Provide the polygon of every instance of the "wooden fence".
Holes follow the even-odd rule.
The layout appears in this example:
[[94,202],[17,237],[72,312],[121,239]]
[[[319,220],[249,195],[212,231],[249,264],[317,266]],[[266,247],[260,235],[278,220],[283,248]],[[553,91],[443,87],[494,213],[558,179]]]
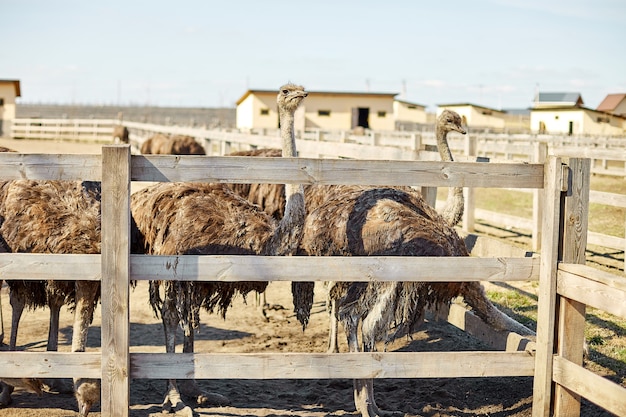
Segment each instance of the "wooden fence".
[[[570,159],[566,166],[559,157],[552,157],[544,164],[499,164],[286,158],[159,156],[132,156],[128,145],[108,145],[100,155],[47,155],[7,153],[0,155],[0,178],[4,180],[27,178],[60,180],[77,179],[102,181],[102,255],[0,254],[1,279],[38,279],[101,280],[102,290],[102,319],[101,352],[73,353],[49,352],[0,352],[0,377],[100,378],[102,382],[101,408],[103,416],[128,416],[131,378],[265,379],[402,378],[439,378],[509,376],[534,376],[533,416],[548,416],[552,409],[560,416],[576,416],[581,395],[616,415],[626,415],[626,389],[582,368],[584,308],[587,304],[625,318],[626,287],[620,279],[583,266],[586,237],[590,160]],[[132,181],[178,181],[402,185],[529,188],[544,190],[545,204],[541,257],[528,258],[502,257],[443,258],[417,257],[284,257],[187,255],[175,256],[130,255],[130,187]],[[459,281],[480,280],[492,281],[539,280],[539,303],[536,353],[521,351],[438,352],[386,352],[350,354],[274,353],[221,354],[215,353],[129,353],[129,280],[207,280],[250,280],[284,281],[343,280]]]
[[[463,136],[455,133],[449,135],[449,142],[457,160],[466,162],[479,160],[486,161],[543,163],[549,154],[564,157],[583,157],[591,159],[592,172],[600,174],[626,176],[626,137],[533,135],[521,134],[508,135],[481,131]],[[303,157],[326,158],[410,160],[439,161],[439,154],[433,151],[436,143],[433,131],[407,132],[373,132],[359,136],[347,131],[324,131],[317,129],[298,133],[298,154]],[[256,129],[248,132],[150,124],[125,121],[124,125],[130,129],[130,140],[136,153],[144,140],[156,133],[191,136],[202,142],[210,155],[224,155],[233,151],[267,147],[280,147],[278,129]],[[12,138],[59,139],[111,143],[113,128],[120,120],[76,119],[16,119],[13,125]],[[466,188],[465,193],[465,210],[462,225],[464,231],[469,233],[475,230],[476,219],[482,219],[494,225],[512,225],[530,232],[532,250],[539,252],[541,241],[542,194],[533,189],[533,216],[529,219],[476,208],[476,196],[472,188]],[[587,240],[591,244],[626,252],[626,236],[615,236],[589,231]],[[590,198],[592,203],[608,205],[626,208],[626,196],[613,193],[591,191]],[[431,204],[435,204],[436,188],[423,186],[422,191]],[[626,257],[624,269],[626,273]]]

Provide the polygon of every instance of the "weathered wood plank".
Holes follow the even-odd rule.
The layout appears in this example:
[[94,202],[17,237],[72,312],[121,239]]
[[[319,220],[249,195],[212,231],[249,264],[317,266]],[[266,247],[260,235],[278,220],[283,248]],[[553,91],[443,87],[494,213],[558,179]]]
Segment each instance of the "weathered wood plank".
[[[571,158],[568,165],[570,171],[568,189],[565,200],[562,239],[562,262],[584,264],[586,259],[585,254],[587,240],[590,175],[590,159]],[[559,311],[557,337],[557,354],[574,363],[582,366],[584,345],[585,312],[586,308],[584,304],[572,299],[557,296]],[[554,412],[555,416],[572,417],[578,417],[580,413],[580,397],[558,385],[555,387],[554,402]]]
[[587,370],[564,358],[556,356],[554,359],[554,379],[556,383],[602,407],[617,416],[626,416],[626,389],[619,385],[588,370]]
[[76,154],[25,154],[9,152],[2,152],[0,155],[0,179],[5,180],[32,179],[37,180],[79,180],[100,181],[101,177],[102,167],[101,156],[90,154],[86,155]]
[[587,277],[560,270],[558,274],[557,283],[557,289],[558,293],[565,297],[578,301],[592,307],[602,310],[619,317],[626,318],[626,290],[615,287],[588,279]]
[[102,273],[100,262],[101,256],[98,254],[43,254],[21,253],[0,253],[0,278],[7,280],[15,279],[26,280],[46,280],[50,279],[61,280],[77,280],[96,281],[101,279]]
[[28,352],[22,351],[16,352],[4,351],[0,353],[0,376],[7,378],[20,378],[24,377],[39,378],[72,378],[79,375],[85,378],[100,378],[101,374],[101,354],[98,352],[83,352],[79,353],[61,352]]
[[167,377],[179,379],[283,379],[287,378],[306,379],[350,378],[436,378],[510,376],[531,376],[534,369],[534,357],[527,352],[387,352],[383,353],[279,353],[197,354],[131,353],[132,361],[131,378],[162,378]]
[[[328,280],[343,281],[389,281],[393,280],[414,281],[512,281],[539,280],[539,258],[499,257],[495,258],[425,257],[286,257],[201,255],[162,256],[142,255],[130,255],[131,280],[163,280],[264,281],[324,281]],[[100,255],[31,254],[0,254],[0,276],[5,279],[45,280],[49,279],[68,280],[100,280],[102,275]],[[310,271],[316,271],[313,276]]]
[[533,417],[549,417],[550,413],[552,393],[552,357],[554,350],[554,345],[556,306],[556,274],[558,259],[560,221],[561,217],[560,202],[564,179],[560,158],[550,157],[546,164],[544,212],[544,220],[542,226],[542,240],[541,244],[542,252],[540,268],[537,328],[537,340],[536,363],[533,388],[533,402],[532,413]]
[[131,279],[146,280],[152,279],[167,280],[179,279],[185,280],[244,281],[324,281],[328,280],[339,281],[461,281],[482,280],[486,281],[537,280],[539,276],[539,258],[482,258],[460,257],[275,257],[253,256],[198,256],[194,255],[176,256],[131,255]]
[[559,270],[580,276],[585,278],[585,279],[594,281],[605,284],[611,287],[616,288],[622,291],[626,291],[626,280],[623,276],[617,275],[582,264],[560,263],[558,267]]
[[141,156],[137,155],[132,157],[132,181],[143,181],[238,182],[321,184],[398,185],[482,187],[500,188],[504,187],[543,188],[543,164],[494,164],[430,161],[399,161],[287,158],[238,157],[184,156],[171,156],[167,155]]
[[130,381],[129,377],[130,361],[129,353],[130,325],[129,320],[130,232],[130,145],[112,145],[103,147],[102,153],[103,167],[102,196],[102,253],[101,258],[102,278],[102,334],[101,338],[102,354],[101,370],[102,374],[102,394],[101,403],[103,415],[128,417],[130,398]]

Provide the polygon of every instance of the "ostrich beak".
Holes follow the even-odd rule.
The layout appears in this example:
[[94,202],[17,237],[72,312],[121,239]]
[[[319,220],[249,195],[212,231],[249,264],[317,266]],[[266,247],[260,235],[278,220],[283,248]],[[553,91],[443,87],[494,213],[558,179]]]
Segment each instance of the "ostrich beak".
[[79,415],[82,417],[87,417],[91,409],[92,405],[92,404],[84,402],[83,402],[79,404]]
[[461,127],[461,126],[456,125],[452,128],[454,128],[454,130],[462,134],[466,134],[467,133],[466,130]]

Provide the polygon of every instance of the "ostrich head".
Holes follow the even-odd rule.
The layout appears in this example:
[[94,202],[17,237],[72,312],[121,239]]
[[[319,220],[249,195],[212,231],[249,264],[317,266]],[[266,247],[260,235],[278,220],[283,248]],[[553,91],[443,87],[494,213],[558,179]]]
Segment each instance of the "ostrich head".
[[288,113],[294,113],[304,98],[308,96],[308,93],[304,91],[304,87],[292,83],[288,83],[282,86],[281,85],[277,98],[277,103],[279,111],[284,111]]
[[459,114],[451,110],[445,109],[441,114],[437,120],[437,128],[445,132],[449,132],[454,131],[458,132],[462,134],[466,134],[466,130],[462,126],[462,119]]
[[75,395],[78,405],[80,417],[86,417],[94,404],[100,401],[100,393],[101,389],[99,380],[93,379],[80,379],[75,381],[74,387]]

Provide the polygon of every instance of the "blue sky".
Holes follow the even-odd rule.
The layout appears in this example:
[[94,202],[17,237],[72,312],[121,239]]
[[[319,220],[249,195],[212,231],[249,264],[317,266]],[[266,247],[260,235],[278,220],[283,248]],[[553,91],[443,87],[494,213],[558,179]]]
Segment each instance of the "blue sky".
[[290,80],[314,91],[391,92],[434,111],[437,104],[467,102],[495,108],[529,108],[536,90],[548,92],[580,92],[587,107],[595,108],[608,93],[626,93],[626,0],[480,0],[334,1],[225,0],[215,1],[51,0],[0,0],[0,79],[20,79],[22,91],[21,103],[60,103],[219,107],[232,106],[247,89],[273,89]]

